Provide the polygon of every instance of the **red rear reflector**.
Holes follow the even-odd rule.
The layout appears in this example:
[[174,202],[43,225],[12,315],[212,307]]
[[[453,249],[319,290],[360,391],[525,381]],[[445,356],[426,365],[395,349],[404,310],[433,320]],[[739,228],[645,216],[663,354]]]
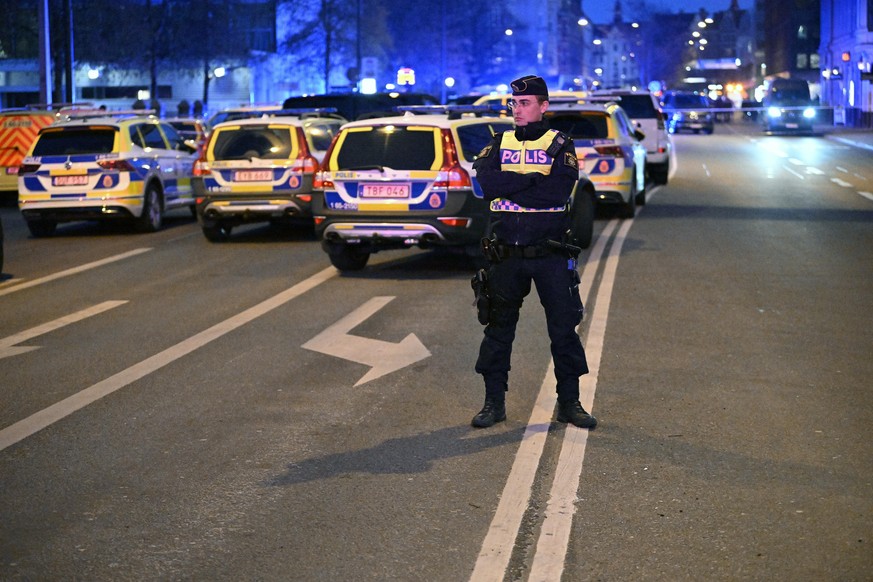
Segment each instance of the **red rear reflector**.
[[313,216],[315,225],[319,225],[320,224],[324,221],[326,217],[324,216]]
[[438,218],[439,222],[452,227],[467,227],[470,222],[470,218],[446,217],[444,218]]
[[311,194],[302,194],[297,196],[297,198],[305,202],[311,202],[312,196]]

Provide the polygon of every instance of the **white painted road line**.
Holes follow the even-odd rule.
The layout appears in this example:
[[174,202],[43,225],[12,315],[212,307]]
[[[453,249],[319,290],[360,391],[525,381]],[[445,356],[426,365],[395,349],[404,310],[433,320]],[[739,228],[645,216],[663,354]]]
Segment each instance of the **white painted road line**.
[[[534,479],[538,467],[556,403],[556,394],[554,388],[553,363],[550,361],[535,404],[495,513],[477,559],[470,582],[503,581],[524,514],[528,507]],[[619,222],[614,219],[609,222],[597,241],[589,256],[581,277],[580,294],[586,304],[590,294],[596,272],[608,240]]]
[[850,188],[854,186],[850,183],[838,178],[831,178],[831,182],[845,188]]
[[0,296],[8,294],[48,282],[79,273],[101,266],[118,261],[147,252],[152,250],[152,248],[139,248],[120,254],[55,273],[44,277],[26,282],[10,287],[0,289]]
[[0,359],[39,349],[39,346],[18,346],[17,344],[24,342],[44,334],[103,312],[126,303],[126,300],[117,300],[104,302],[72,314],[62,317],[0,340]]
[[[553,483],[544,515],[544,520],[531,566],[530,581],[548,581],[561,580],[571,533],[573,517],[576,511],[576,500],[589,432],[569,424],[566,428]],[[624,220],[610,248],[596,296],[594,314],[590,323],[586,340],[586,352],[590,372],[580,379],[580,401],[586,410],[593,411],[595,394],[600,363],[603,350],[608,315],[619,258],[627,234],[633,223],[632,219]]]
[[868,192],[864,191],[859,191],[858,194],[865,198],[869,199],[869,200],[873,201],[873,193]]
[[798,178],[802,180],[806,179],[800,174],[787,166],[783,166],[784,169]]
[[280,306],[336,276],[337,269],[330,267],[276,295],[167,349],[26,418],[0,431],[0,451],[47,427],[80,409],[148,375]]

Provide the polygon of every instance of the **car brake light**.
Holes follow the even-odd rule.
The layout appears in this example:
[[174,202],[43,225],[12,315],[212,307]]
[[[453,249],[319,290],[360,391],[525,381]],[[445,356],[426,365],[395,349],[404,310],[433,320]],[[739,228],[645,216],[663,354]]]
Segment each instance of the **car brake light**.
[[18,171],[19,175],[27,174],[36,172],[39,168],[41,164],[21,164]]
[[595,150],[601,155],[605,156],[618,157],[623,157],[624,155],[621,148],[618,146],[613,145],[609,146],[595,146]]
[[131,172],[135,170],[128,160],[114,159],[110,160],[106,160],[101,160],[97,161],[98,165],[105,170],[109,170],[127,172]]
[[307,173],[314,173],[318,167],[318,161],[313,156],[306,154],[305,155],[301,152],[294,164],[291,170]]
[[468,172],[461,166],[458,160],[458,156],[452,139],[450,129],[441,129],[443,145],[444,161],[442,166],[432,187],[436,189],[467,189],[472,188],[472,182]]
[[193,173],[194,176],[203,176],[211,174],[211,169],[210,165],[207,161],[203,160],[199,160],[194,164]]

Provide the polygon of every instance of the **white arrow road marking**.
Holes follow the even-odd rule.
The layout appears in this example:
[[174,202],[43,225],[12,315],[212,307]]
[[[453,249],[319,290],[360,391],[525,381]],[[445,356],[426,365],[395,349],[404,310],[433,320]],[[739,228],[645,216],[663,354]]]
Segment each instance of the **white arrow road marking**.
[[396,297],[390,296],[373,297],[360,307],[323,331],[302,346],[303,348],[370,366],[371,370],[354,385],[357,386],[398,370],[432,355],[415,335],[411,333],[399,343],[394,343],[351,335],[347,333],[370,317]]
[[98,314],[129,302],[125,300],[107,301],[80,311],[57,319],[0,340],[0,359],[39,349],[39,346],[19,346],[15,345],[65,326]]

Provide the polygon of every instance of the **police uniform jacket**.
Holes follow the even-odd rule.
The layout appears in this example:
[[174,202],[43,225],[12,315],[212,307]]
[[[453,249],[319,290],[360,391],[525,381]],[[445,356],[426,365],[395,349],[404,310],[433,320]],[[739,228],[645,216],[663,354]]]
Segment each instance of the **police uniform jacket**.
[[545,120],[518,127],[495,136],[491,143],[482,150],[474,163],[477,179],[490,206],[493,232],[497,239],[504,244],[526,246],[543,244],[547,240],[560,240],[569,226],[569,217],[565,209],[575,183],[578,179],[578,164],[572,139],[562,134],[563,145],[551,156],[548,151],[559,132],[549,129]]

